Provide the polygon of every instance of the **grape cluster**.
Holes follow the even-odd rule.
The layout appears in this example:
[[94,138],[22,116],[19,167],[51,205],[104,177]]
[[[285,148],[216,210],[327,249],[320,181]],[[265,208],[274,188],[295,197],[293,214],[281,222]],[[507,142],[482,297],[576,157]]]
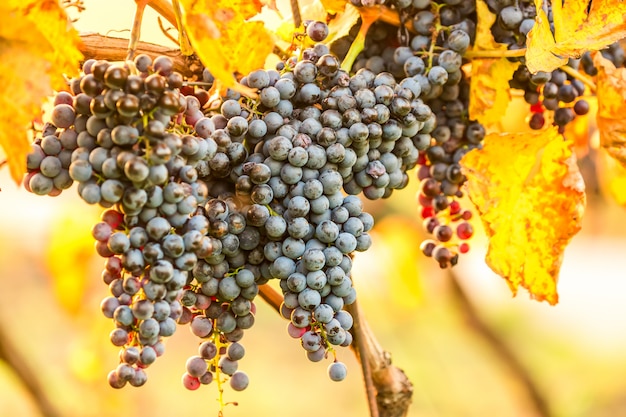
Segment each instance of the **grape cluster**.
[[[533,129],[541,129],[546,123],[545,111],[552,112],[553,124],[559,127],[559,132],[563,133],[566,125],[572,121],[578,115],[586,115],[589,111],[589,104],[583,97],[585,90],[584,82],[574,78],[559,68],[550,73],[540,72],[531,75],[525,65],[520,65],[514,74],[510,84],[512,88],[524,89],[524,100],[531,105],[531,114],[528,125]],[[578,63],[570,63],[571,67]]]
[[496,42],[506,44],[510,50],[526,48],[526,37],[534,25],[534,20],[536,16],[535,2],[527,0],[516,1],[510,0],[487,0],[486,2],[490,11],[496,15],[496,20],[491,28],[491,32]]
[[[234,237],[224,219],[232,220],[235,234],[244,230],[234,205],[230,217],[225,202],[210,194],[206,180],[210,180],[209,170],[220,162],[222,148],[209,136],[215,129],[213,122],[200,111],[202,94],[185,96],[179,91],[183,84],[182,77],[171,70],[172,64],[167,57],[158,57],[153,61],[145,55],[139,55],[134,62],[138,74],[131,74],[130,67],[113,65],[105,61],[86,61],[83,67],[84,75],[70,84],[73,94],[60,92],[42,140],[36,141],[29,159],[27,181],[30,189],[43,195],[38,174],[55,180],[41,154],[60,155],[64,160],[69,186],[73,180],[79,183],[78,192],[86,202],[109,208],[92,230],[98,253],[107,259],[102,276],[111,293],[101,304],[103,314],[114,321],[116,327],[110,335],[111,342],[120,348],[120,365],[108,375],[111,386],[120,388],[128,383],[137,387],[146,381],[145,368],[164,352],[163,338],[174,334],[177,324],[191,323],[192,332],[204,338],[210,336],[223,347],[242,338],[241,330],[252,326],[254,322],[252,299],[259,293],[252,276],[235,291],[231,282],[233,269],[242,267],[245,262],[243,253],[236,254],[237,248],[223,248]],[[208,366],[206,375],[197,375],[197,366],[189,366],[183,380],[189,388],[192,379],[208,383],[211,379]],[[232,384],[242,390],[245,373],[223,372],[234,377]],[[197,125],[197,132],[189,123]]]
[[[111,294],[102,301],[102,313],[113,320],[112,344],[120,347],[120,366],[109,374],[110,386],[141,385],[147,380],[145,370],[164,350],[163,338],[173,335],[177,325],[189,324],[190,330],[202,340],[197,355],[189,359],[182,382],[189,390],[225,378],[236,391],[246,388],[249,379],[236,365],[243,358],[242,333],[254,325],[258,286],[278,278],[285,299],[280,312],[290,320],[288,332],[299,339],[310,360],[318,361],[333,353],[329,375],[334,381],[345,378],[345,365],[338,361],[333,346],[350,346],[353,318],[343,308],[357,299],[351,276],[352,253],[370,248],[373,222],[356,193],[371,199],[384,198],[408,183],[407,171],[416,165],[420,153],[411,138],[432,128],[433,114],[420,100],[421,86],[411,79],[398,83],[390,73],[375,74],[365,68],[350,77],[322,43],[306,49],[302,59],[288,59],[279,70],[254,70],[240,81],[258,92],[257,98],[246,98],[229,89],[216,111],[206,109],[206,90],[187,86],[168,58],[139,55],[132,65],[116,65],[103,61],[85,61],[82,77],[70,82],[70,92],[58,92],[51,118],[29,156],[26,183],[33,192],[56,195],[76,181],[81,199],[107,209],[92,230],[98,254],[106,259],[102,277]],[[309,22],[306,33],[313,39],[324,39],[328,29],[322,22]],[[47,157],[60,161],[60,169],[51,170]],[[68,183],[57,180],[63,172]]]
[[[523,56],[509,59],[521,62],[510,81],[510,87],[524,91],[524,100],[530,105],[531,114],[528,121],[530,127],[537,130],[543,128],[547,121],[551,120],[553,125],[557,126],[562,134],[567,124],[574,120],[577,115],[587,114],[589,110],[589,103],[581,97],[585,94],[585,85],[579,80],[559,68],[549,73],[540,71],[535,74],[531,74],[525,65]],[[496,41],[507,45],[510,50],[525,48],[527,35],[534,26],[536,14],[535,4],[531,1],[488,0],[487,3],[490,11],[496,15],[496,21],[492,26],[491,31]],[[578,69],[581,60],[570,60],[567,65],[574,70]],[[548,18],[552,11],[548,5]],[[590,72],[594,71],[586,64]],[[585,61],[590,62],[589,55]]]
[[463,154],[480,145],[486,130],[478,123],[467,119],[469,96],[469,81],[461,69],[464,62],[462,56],[475,38],[475,4],[471,2],[445,1],[440,2],[414,1],[404,7],[398,5],[411,21],[415,34],[410,37],[405,44],[397,45],[397,28],[381,23],[374,24],[367,37],[364,51],[357,60],[354,67],[360,70],[364,68],[375,73],[391,73],[402,84],[416,82],[420,87],[420,103],[415,108],[424,118],[425,128],[409,137],[419,151],[417,176],[421,183],[418,198],[425,231],[431,236],[422,243],[421,248],[425,255],[432,256],[442,268],[455,265],[458,261],[459,254],[469,251],[467,240],[473,235],[473,229],[470,220],[472,213],[461,207],[462,185],[466,181],[459,164]]

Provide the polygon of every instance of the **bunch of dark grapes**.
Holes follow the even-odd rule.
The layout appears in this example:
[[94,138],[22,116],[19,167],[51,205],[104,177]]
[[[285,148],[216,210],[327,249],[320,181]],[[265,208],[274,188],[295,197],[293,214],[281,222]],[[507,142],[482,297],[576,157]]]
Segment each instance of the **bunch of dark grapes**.
[[[46,125],[41,140],[36,141],[28,158],[29,173],[25,179],[29,189],[38,194],[57,194],[75,181],[79,183],[78,192],[85,202],[108,208],[93,229],[97,252],[106,259],[102,277],[112,293],[101,304],[103,315],[112,319],[116,327],[110,335],[111,342],[120,348],[120,365],[108,375],[111,386],[120,388],[128,383],[137,387],[146,382],[145,368],[164,352],[163,338],[174,334],[177,324],[191,323],[191,331],[204,337],[202,324],[211,326],[209,333],[224,346],[241,339],[241,330],[251,327],[254,321],[252,301],[259,289],[247,282],[245,297],[234,296],[227,278],[235,268],[242,270],[246,256],[225,251],[221,239],[228,239],[228,227],[222,225],[223,215],[215,206],[221,202],[210,195],[206,180],[211,180],[210,167],[221,163],[220,146],[209,136],[215,129],[213,122],[201,112],[203,94],[185,96],[180,92],[184,79],[172,70],[172,63],[166,56],[153,59],[141,54],[135,60],[136,74],[128,66],[90,60],[84,63],[82,77],[71,82],[72,93],[60,92],[56,97],[50,123]],[[182,381],[189,387],[195,382],[209,383],[212,375],[209,367],[199,376],[197,362],[192,360]],[[208,279],[208,269],[215,269],[211,274],[226,289],[213,293],[201,285]],[[246,374],[223,371],[232,378],[231,385],[243,390]],[[60,172],[52,170],[51,157],[60,161]],[[212,305],[225,313],[213,318]],[[232,353],[231,359],[243,355]]]
[[[525,65],[523,56],[508,59],[521,62],[510,81],[510,87],[524,91],[524,100],[530,105],[531,115],[529,119],[529,126],[533,129],[542,129],[548,119],[552,120],[552,124],[558,126],[560,133],[564,132],[566,125],[574,120],[576,116],[588,114],[590,104],[582,97],[585,92],[585,85],[579,80],[559,68],[549,73],[540,71],[535,74],[531,74]],[[496,15],[496,20],[491,29],[492,34],[496,42],[506,44],[509,50],[526,48],[526,37],[535,24],[536,11],[534,2],[528,1],[515,2],[508,0],[489,0],[487,3],[490,11]],[[578,70],[579,60],[570,60],[567,65],[574,70]],[[548,9],[549,19],[552,11]]]
[[[173,334],[177,325],[190,324],[191,331],[203,340],[197,354],[188,360],[182,384],[193,390],[218,378],[240,391],[248,385],[248,377],[237,367],[244,354],[242,334],[255,323],[255,298],[261,285],[278,278],[285,299],[280,311],[289,321],[289,334],[300,339],[309,359],[317,362],[332,353],[334,359],[328,370],[331,380],[345,379],[346,368],[337,358],[334,346],[349,346],[353,319],[343,308],[356,300],[351,273],[352,253],[370,248],[373,219],[364,209],[357,193],[371,199],[384,198],[408,183],[407,171],[416,165],[420,154],[412,138],[433,128],[434,116],[420,99],[421,85],[414,79],[399,82],[390,74],[361,70],[351,77],[322,43],[303,50],[303,59],[289,58],[276,70],[257,70],[241,79],[241,83],[259,92],[254,100],[228,90],[217,111],[205,109],[206,91],[186,84],[167,58],[139,55],[132,65],[114,65],[104,61],[86,61],[82,77],[70,83],[70,92],[58,93],[51,119],[28,158],[27,186],[35,193],[55,195],[77,181],[79,194],[88,204],[99,204],[107,209],[93,231],[97,252],[106,259],[103,278],[111,293],[102,303],[102,312],[115,323],[110,341],[121,348],[119,367],[108,375],[111,386],[142,385],[146,379],[145,369],[164,351],[163,338]],[[307,22],[307,36],[322,41],[329,31],[323,22]],[[213,78],[205,71],[205,82]]]
[[[559,132],[563,133],[566,125],[572,121],[578,115],[586,115],[589,110],[589,103],[582,97],[585,91],[584,83],[558,68],[551,73],[541,72],[530,74],[525,65],[520,65],[513,75],[513,79],[509,82],[512,88],[524,89],[524,99],[531,107],[531,115],[529,121],[530,128],[538,130],[544,127],[546,120],[545,111],[552,112],[553,125],[558,126]],[[571,62],[569,66],[575,66],[577,62]]]
[[491,28],[491,32],[496,42],[506,44],[510,50],[521,49],[526,47],[526,37],[534,25],[536,14],[535,5],[533,1],[525,0],[518,1],[508,0],[487,0],[487,4],[490,11],[496,16],[496,20]]
[[421,92],[418,103],[414,103],[414,109],[425,125],[417,134],[409,136],[414,145],[419,151],[417,177],[421,181],[418,199],[425,230],[431,237],[423,242],[421,249],[425,255],[432,256],[442,268],[456,265],[459,254],[469,251],[467,240],[472,236],[471,211],[461,208],[462,186],[465,180],[459,162],[463,155],[480,144],[485,134],[484,128],[478,123],[469,120],[467,114],[469,99],[469,81],[460,68],[464,62],[462,56],[475,38],[476,5],[472,2],[447,1],[443,2],[415,1],[401,9],[411,20],[415,34],[410,37],[405,44],[398,45],[397,28],[384,24],[374,24],[366,39],[365,49],[355,64],[355,69],[364,68],[375,73],[392,73],[399,83],[419,84]]

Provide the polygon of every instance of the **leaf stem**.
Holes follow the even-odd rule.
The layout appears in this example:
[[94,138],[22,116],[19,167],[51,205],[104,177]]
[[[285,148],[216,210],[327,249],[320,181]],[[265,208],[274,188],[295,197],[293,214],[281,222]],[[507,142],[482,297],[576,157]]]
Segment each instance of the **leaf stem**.
[[342,69],[349,72],[359,54],[364,48],[365,39],[368,31],[372,24],[379,19],[382,8],[380,7],[363,7],[358,9],[360,14],[362,23],[358,33],[351,45],[341,65]]
[[182,22],[182,8],[180,4],[179,0],[172,0],[172,4],[174,13],[178,27],[178,31],[179,35],[178,38],[178,42],[181,51],[183,55],[188,56],[194,54],[194,52],[190,42],[184,26]]
[[491,58],[514,57],[523,57],[526,52],[526,47],[521,49],[507,50],[470,50],[465,52],[464,57],[469,59],[482,58]]
[[593,80],[581,73],[575,69],[567,65],[563,65],[565,66],[560,67],[561,70],[572,77],[581,81],[588,86],[592,94],[596,94],[597,87]]
[[147,5],[157,12],[161,16],[164,18],[178,30],[179,28],[178,23],[175,16],[173,7],[171,2],[167,0],[148,0]]

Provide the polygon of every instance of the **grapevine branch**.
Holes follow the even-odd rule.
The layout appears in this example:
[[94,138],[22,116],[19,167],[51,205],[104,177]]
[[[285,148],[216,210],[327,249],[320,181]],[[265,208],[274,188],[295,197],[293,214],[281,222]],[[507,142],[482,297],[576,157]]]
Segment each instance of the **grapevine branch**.
[[33,370],[29,365],[27,360],[23,356],[18,348],[14,345],[12,340],[6,333],[4,328],[0,325],[0,360],[6,363],[21,381],[26,389],[34,399],[33,404],[38,408],[41,415],[45,417],[62,417],[63,413],[52,401],[41,382],[37,377],[38,373]]
[[294,24],[295,27],[298,28],[302,25],[302,21],[299,4],[298,5],[298,0],[291,0],[290,4],[292,12]]
[[[105,59],[111,61],[122,61],[126,59],[128,39],[111,37],[97,34],[81,34],[82,44],[80,49],[83,54],[85,59]],[[203,67],[199,60],[194,57],[185,57],[178,47],[174,48],[165,47],[160,45],[140,41],[137,43],[136,52],[147,54],[153,58],[160,55],[164,55],[170,57],[174,64],[174,70],[191,79],[195,75],[201,73]]]
[[521,48],[522,49],[499,50],[501,49],[489,50],[472,50],[466,51],[463,55],[464,57],[469,59],[486,58],[491,58],[514,57],[521,57],[525,56],[526,48]]
[[449,271],[450,283],[451,281],[452,294],[467,324],[478,336],[482,338],[493,351],[503,364],[507,366],[510,372],[520,384],[522,389],[526,392],[530,404],[533,406],[536,416],[541,417],[551,417],[552,415],[548,403],[530,373],[515,354],[505,342],[480,316],[476,308],[458,281],[458,279],[453,271]]
[[365,378],[371,372],[371,379],[373,383],[366,387],[371,408],[371,389],[374,388],[377,414],[372,413],[371,417],[407,417],[413,391],[413,386],[404,371],[392,364],[389,352],[383,350],[362,314],[357,301],[346,307],[346,310],[351,313],[354,319],[353,329],[355,352],[361,362]]
[[[400,369],[391,364],[390,354],[383,350],[362,314],[357,301],[351,305],[346,306],[346,310],[351,313],[354,319],[352,348],[360,361],[365,382],[367,398],[370,411],[370,417],[402,417],[407,415],[411,400],[413,388],[405,373]],[[268,285],[262,285],[260,289],[260,296],[279,313],[282,298],[278,292]]]

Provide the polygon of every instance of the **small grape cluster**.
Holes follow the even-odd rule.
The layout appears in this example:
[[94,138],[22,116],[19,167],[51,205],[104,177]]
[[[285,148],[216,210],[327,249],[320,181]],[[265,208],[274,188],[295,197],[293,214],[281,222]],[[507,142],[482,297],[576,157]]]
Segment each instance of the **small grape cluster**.
[[513,88],[525,89],[524,100],[531,105],[531,114],[528,125],[533,129],[537,130],[542,128],[546,123],[545,110],[553,112],[553,124],[559,127],[559,132],[563,133],[567,124],[574,120],[577,115],[584,115],[588,113],[590,108],[588,102],[581,98],[586,90],[583,82],[567,74],[562,69],[557,69],[550,73],[540,72],[531,75],[525,66],[521,65],[516,71],[510,83]]
[[[549,119],[563,134],[566,125],[574,120],[578,116],[587,114],[590,108],[588,102],[582,97],[585,93],[585,86],[583,82],[561,69],[557,69],[549,73],[541,71],[531,75],[525,64],[523,57],[513,57],[509,60],[521,62],[510,81],[510,87],[524,91],[524,100],[530,105],[531,114],[528,121],[530,129],[541,130]],[[535,24],[536,10],[534,2],[526,1],[515,2],[508,0],[488,0],[487,4],[490,11],[496,15],[496,21],[492,26],[491,31],[496,41],[506,45],[511,50],[525,48],[527,35]],[[594,67],[589,52],[580,59],[570,59],[567,66],[574,71],[578,70],[581,65],[588,74],[593,75],[598,72]],[[623,52],[617,43],[603,51],[604,55],[611,56],[615,50],[619,61],[620,50],[623,58]],[[547,14],[551,19],[551,9],[549,4]]]
[[534,25],[536,14],[535,5],[533,1],[525,0],[518,1],[508,0],[487,0],[486,2],[489,9],[496,16],[496,20],[491,28],[491,32],[496,42],[507,45],[508,49],[512,50],[525,48],[528,34]]

